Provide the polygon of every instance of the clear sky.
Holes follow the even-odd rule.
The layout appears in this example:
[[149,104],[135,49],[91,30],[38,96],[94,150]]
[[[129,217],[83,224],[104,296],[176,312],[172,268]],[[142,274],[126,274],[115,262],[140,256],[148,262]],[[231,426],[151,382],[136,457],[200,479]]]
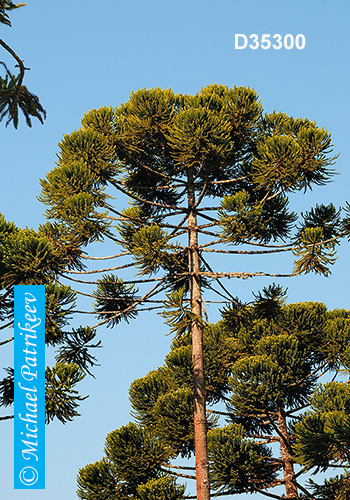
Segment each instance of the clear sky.
[[[117,106],[126,101],[131,90],[156,86],[190,94],[211,83],[251,86],[259,93],[265,111],[283,111],[295,117],[307,117],[332,133],[334,151],[341,153],[335,167],[339,174],[332,183],[295,200],[296,210],[305,211],[318,202],[342,205],[349,199],[350,172],[348,168],[350,155],[349,126],[349,36],[350,6],[347,0],[328,1],[280,0],[179,0],[175,1],[107,0],[100,2],[89,0],[29,1],[27,6],[12,13],[13,28],[1,27],[0,37],[13,47],[31,70],[26,75],[26,84],[40,99],[47,112],[46,124],[34,123],[30,130],[22,119],[18,130],[0,123],[0,212],[21,227],[36,227],[44,221],[44,208],[36,199],[40,192],[39,179],[55,166],[57,144],[63,136],[77,128],[84,113],[100,106]],[[81,393],[91,395],[80,407],[82,415],[69,424],[52,423],[47,428],[47,488],[42,491],[13,491],[13,466],[12,421],[0,422],[0,494],[2,500],[57,500],[75,498],[77,469],[101,458],[106,434],[129,421],[128,387],[133,380],[162,364],[171,340],[160,318],[151,314],[128,325],[122,325],[114,331],[103,329],[98,333],[105,347],[97,353],[101,366],[95,369],[96,379],[89,378],[79,385]],[[280,283],[289,288],[288,297],[289,302],[312,300],[322,301],[330,308],[349,308],[349,244],[344,242],[330,278],[307,276]],[[235,33],[247,34],[304,34],[306,41],[305,49],[234,50]],[[231,282],[234,294],[246,300],[266,283],[257,278],[253,280]],[[12,352],[10,347],[0,351],[0,367],[12,365]],[[287,259],[277,263],[286,273],[291,271],[292,261]],[[246,264],[256,270],[263,270],[263,262],[256,261]],[[220,318],[214,309],[209,311],[212,322]],[[74,322],[87,324],[89,318],[79,317]],[[106,244],[101,253],[108,254],[112,248]],[[10,60],[0,51],[0,60]],[[48,352],[48,364],[52,355]]]

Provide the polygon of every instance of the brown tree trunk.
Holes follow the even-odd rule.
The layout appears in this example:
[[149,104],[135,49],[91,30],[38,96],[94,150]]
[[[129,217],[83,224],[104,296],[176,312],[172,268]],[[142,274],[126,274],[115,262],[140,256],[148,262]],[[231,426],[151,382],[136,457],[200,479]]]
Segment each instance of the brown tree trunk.
[[[197,500],[210,500],[209,468],[208,461],[207,436],[206,405],[203,348],[203,330],[200,322],[193,321],[191,330],[192,336],[192,356],[194,388],[194,423],[196,466]],[[191,296],[191,310],[198,318],[202,319],[201,291],[199,270],[200,270],[199,260],[198,239],[197,220],[195,208],[195,198],[193,178],[193,172],[191,167],[188,172],[188,199],[189,215],[188,219],[189,251],[190,288]]]
[[286,493],[286,498],[294,498],[298,497],[298,491],[296,486],[294,483],[294,470],[293,463],[290,451],[290,440],[288,432],[287,427],[285,412],[283,408],[279,408],[278,413],[278,427],[280,435],[280,442],[281,456],[283,463],[283,469],[285,485]]

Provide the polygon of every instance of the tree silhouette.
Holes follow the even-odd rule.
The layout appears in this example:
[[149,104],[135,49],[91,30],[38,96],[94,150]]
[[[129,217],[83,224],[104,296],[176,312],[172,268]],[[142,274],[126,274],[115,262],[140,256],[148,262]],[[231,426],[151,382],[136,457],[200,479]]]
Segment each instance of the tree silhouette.
[[[25,72],[29,70],[17,54],[4,40],[0,39],[0,46],[14,59],[19,70],[18,74],[14,75],[9,69],[7,65],[4,61],[0,61],[0,64],[3,68],[5,72],[4,77],[0,76],[0,121],[7,117],[6,127],[9,123],[13,122],[15,128],[18,128],[19,118],[19,110],[24,114],[27,125],[31,127],[33,117],[38,119],[42,124],[46,116],[46,112],[41,105],[38,97],[30,92],[23,83]],[[0,23],[5,25],[11,27],[11,23],[7,12],[16,9],[26,4],[15,4],[10,0],[0,0]]]

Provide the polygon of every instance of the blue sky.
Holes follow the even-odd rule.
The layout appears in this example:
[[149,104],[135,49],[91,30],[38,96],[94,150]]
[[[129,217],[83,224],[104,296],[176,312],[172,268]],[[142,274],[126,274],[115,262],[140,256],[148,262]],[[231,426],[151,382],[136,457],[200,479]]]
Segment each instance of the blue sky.
[[[265,111],[281,110],[295,117],[307,117],[332,133],[334,152],[341,152],[335,168],[339,174],[331,184],[294,200],[296,210],[305,211],[317,202],[344,205],[350,198],[348,119],[349,67],[348,63],[350,6],[346,0],[309,2],[302,0],[194,0],[170,2],[131,0],[127,2],[108,0],[99,3],[89,0],[28,1],[28,5],[12,13],[13,28],[2,27],[0,36],[17,52],[31,70],[27,73],[26,83],[30,90],[38,95],[47,112],[46,124],[34,123],[30,130],[22,119],[18,130],[0,124],[0,212],[19,226],[37,227],[43,220],[44,208],[36,199],[40,192],[39,179],[54,167],[58,141],[77,128],[84,113],[91,109],[106,105],[118,106],[127,100],[131,90],[156,86],[190,94],[211,83],[251,86],[259,93]],[[103,329],[99,332],[104,348],[97,353],[101,366],[95,370],[96,379],[89,378],[80,385],[81,393],[91,395],[81,406],[82,416],[69,424],[52,423],[47,428],[47,486],[45,491],[22,492],[12,490],[13,461],[12,422],[7,420],[0,425],[2,452],[0,457],[1,497],[5,500],[76,498],[76,475],[79,468],[102,458],[104,441],[108,432],[129,422],[128,387],[133,380],[162,364],[171,340],[159,317],[150,314],[128,325],[122,325],[114,331]],[[288,300],[292,302],[311,300],[323,301],[330,308],[350,308],[348,286],[350,279],[348,243],[344,242],[330,278],[308,276],[281,282],[289,289]],[[234,50],[234,33],[305,34],[307,46],[302,50]],[[251,292],[260,289],[266,282],[256,280],[230,282],[231,290],[245,300],[251,299]],[[0,367],[11,365],[11,347],[0,352]],[[292,269],[290,258],[272,263],[287,272]],[[246,262],[245,269],[263,270],[263,261]],[[213,322],[220,317],[214,308],[208,311]],[[99,252],[107,255],[111,249],[107,244]],[[75,320],[75,324],[89,320],[81,317]],[[0,60],[11,61],[1,52]]]

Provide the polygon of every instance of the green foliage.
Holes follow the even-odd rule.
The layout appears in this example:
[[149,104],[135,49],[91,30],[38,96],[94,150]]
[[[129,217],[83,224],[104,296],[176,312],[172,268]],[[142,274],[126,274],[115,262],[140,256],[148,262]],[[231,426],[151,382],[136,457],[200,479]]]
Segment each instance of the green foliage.
[[[37,118],[42,124],[46,116],[46,112],[42,106],[37,96],[30,92],[23,84],[24,72],[29,69],[24,66],[23,62],[10,46],[0,39],[0,46],[15,59],[17,68],[19,66],[19,74],[14,76],[3,61],[0,61],[0,65],[4,68],[5,72],[4,78],[0,75],[0,121],[7,117],[6,127],[12,121],[16,129],[18,127],[19,117],[19,111],[23,111],[27,125],[31,128],[32,121],[32,117]],[[9,0],[0,0],[0,23],[11,27],[11,23],[7,11],[11,11],[26,5],[22,3],[16,4]]]
[[[229,391],[229,378],[230,370],[229,365],[230,354],[226,344],[227,338],[227,332],[223,327],[222,323],[206,325],[203,333],[204,343],[204,362],[206,377],[206,397],[209,404],[217,403],[225,398],[225,394]],[[176,337],[173,342],[170,351],[165,359],[166,366],[170,369],[172,376],[178,387],[186,387],[191,388],[193,384],[192,345],[191,336]]]
[[139,485],[157,477],[159,474],[159,467],[168,460],[168,454],[158,439],[153,436],[148,430],[137,426],[130,422],[129,424],[108,434],[106,440],[105,451],[107,458],[113,463],[113,470],[118,480],[126,485],[129,494],[135,494]]
[[336,259],[335,257],[334,242],[327,243],[326,244],[322,228],[318,227],[315,228],[307,228],[303,231],[299,241],[298,248],[292,253],[299,258],[295,263],[294,273],[308,273],[312,271],[316,274],[322,274],[327,276],[331,273],[328,266],[334,264]]
[[348,462],[350,457],[350,389],[347,383],[334,382],[330,382],[322,386],[320,386],[315,393],[311,401],[311,411],[305,414],[302,420],[296,424],[296,433],[297,437],[295,445],[296,460],[309,468],[315,467],[321,470],[326,470],[332,462],[344,461]]
[[112,107],[104,107],[97,109],[90,110],[86,115],[85,113],[81,121],[83,131],[91,130],[100,134],[107,138],[111,143],[113,142],[111,139],[115,131],[114,123],[115,117],[115,113]]
[[0,240],[1,244],[0,255],[0,287],[4,288],[11,287],[18,284],[48,284],[52,281],[54,277],[62,273],[66,267],[81,269],[80,256],[81,253],[77,247],[67,244],[63,231],[55,226],[40,226],[37,232],[32,229],[19,229],[14,224],[6,222],[1,214],[0,221]]
[[[185,487],[178,485],[172,477],[160,472],[159,467],[163,457],[161,449],[157,445],[156,441],[133,424],[129,424],[109,434],[106,441],[106,456],[101,461],[90,464],[79,470],[77,481],[78,486],[77,495],[80,500],[131,500],[183,500]],[[123,457],[115,453],[117,445],[125,451],[125,460],[123,465]],[[130,470],[125,466],[126,462],[130,464]]]
[[45,285],[45,343],[48,345],[55,345],[61,343],[63,340],[65,335],[63,329],[68,323],[76,303],[76,294],[69,287],[62,285],[58,285],[55,283],[49,283]]
[[211,171],[211,167],[216,165],[220,162],[222,157],[227,155],[231,149],[230,138],[230,123],[221,117],[216,113],[205,107],[193,107],[189,105],[182,110],[178,112],[174,121],[169,141],[173,151],[173,156],[175,163],[181,169],[206,163],[207,170]]
[[[347,201],[344,209],[346,214],[346,217],[344,217],[341,223],[342,230],[347,234],[349,235],[350,225],[350,205]],[[349,239],[349,236],[348,237]]]
[[[264,490],[280,484],[286,459],[298,464],[310,471],[326,470],[333,464],[348,465],[350,438],[350,390],[347,383],[337,382],[318,384],[318,375],[344,367],[349,358],[350,312],[343,310],[328,311],[323,304],[310,302],[285,305],[286,292],[279,286],[274,284],[254,294],[255,299],[249,306],[234,302],[232,308],[224,311],[223,320],[216,324],[205,326],[203,339],[208,412],[208,443],[211,486],[214,494],[225,495]],[[176,492],[176,483],[164,472],[169,459],[173,461],[176,457],[191,458],[194,452],[193,407],[193,377],[191,343],[191,333],[177,323],[180,334],[175,336],[163,366],[134,381],[129,389],[132,414],[139,425],[131,424],[113,432],[107,440],[106,458],[120,498],[140,500],[151,498],[182,498],[185,489]],[[348,483],[344,476],[324,486],[311,483],[305,487],[319,492],[320,498],[343,500]],[[222,426],[214,403],[226,403],[224,415],[232,424]],[[281,458],[280,449],[286,438],[290,444]],[[179,308],[183,301],[182,293],[173,293],[173,299],[177,297]],[[106,481],[105,486],[101,483],[101,491],[110,484]],[[91,483],[84,485],[93,491]],[[109,497],[102,494],[101,500]]]
[[123,498],[118,491],[114,474],[107,459],[103,458],[101,461],[90,464],[79,470],[77,481],[78,486],[77,495],[80,500],[115,500]]
[[[42,193],[38,200],[48,204],[51,204],[52,208],[46,212],[49,217],[54,218],[64,225],[71,239],[78,244],[85,244],[89,241],[99,240],[102,235],[108,234],[108,228],[110,224],[106,222],[104,217],[106,212],[101,213],[98,209],[108,207],[107,201],[108,197],[103,190],[104,188],[100,176],[90,169],[86,167],[86,163],[82,161],[74,161],[61,167],[57,167],[50,172],[47,177],[48,180],[41,180],[42,189]],[[51,189],[51,185],[55,186],[55,194],[52,196]]]
[[326,500],[349,500],[350,485],[350,481],[349,474],[345,473],[344,475],[337,476],[333,478],[326,479],[322,485],[318,485],[314,481],[310,480],[308,481],[312,491],[312,494],[318,498]]
[[140,485],[137,490],[138,495],[141,500],[181,500],[185,498],[184,496],[185,488],[184,486],[176,484],[175,479],[167,477],[162,477],[157,479],[153,479],[149,481],[145,484]]
[[26,5],[22,3],[18,4],[13,3],[11,0],[0,0],[0,23],[4,24],[11,27],[11,23],[8,15],[6,11],[11,11]]
[[96,358],[89,353],[89,349],[101,347],[101,340],[94,344],[90,343],[96,337],[96,330],[92,329],[89,327],[80,327],[75,331],[74,327],[72,332],[65,335],[65,344],[59,348],[56,358],[58,363],[72,363],[78,365],[81,370],[93,376],[89,369],[89,368],[97,365]]
[[130,207],[124,209],[122,213],[124,220],[120,223],[118,227],[118,231],[123,241],[125,248],[130,251],[132,250],[132,242],[134,234],[139,231],[142,227],[146,226],[147,222],[151,219],[151,215],[150,211],[140,206],[135,203]]
[[106,137],[90,129],[85,130],[78,130],[69,135],[65,135],[63,140],[59,145],[60,149],[59,160],[59,165],[65,165],[76,162],[84,164],[87,168],[95,177],[95,184],[103,186],[118,172],[118,168],[115,164],[115,148],[111,145]]
[[2,256],[4,269],[1,278],[1,283],[2,287],[8,287],[17,284],[30,284],[34,282],[44,284],[50,281],[50,274],[57,272],[63,267],[62,263],[60,259],[60,254],[51,242],[47,238],[39,236],[32,230],[27,229],[17,231],[13,233],[8,237],[2,252]]
[[[194,451],[194,439],[193,416],[194,405],[193,394],[193,372],[191,354],[191,344],[187,344],[188,338],[174,340],[170,353],[167,355],[165,366],[152,371],[142,378],[135,380],[131,385],[129,393],[133,417],[143,426],[151,430],[173,454],[189,458]],[[205,365],[207,380],[207,401],[211,403],[219,401],[228,390],[228,371],[224,358],[224,349],[219,329],[212,325],[205,333]],[[208,417],[208,429],[216,424],[216,417],[212,415]]]
[[349,371],[350,367],[350,322],[349,311],[341,310],[335,310],[327,313],[328,320],[325,327],[325,331],[327,342],[324,349],[324,352],[327,357],[327,360],[334,369],[338,369],[342,366]]
[[247,193],[247,191],[243,190],[232,195],[224,197],[218,212],[219,223],[222,228],[223,234],[229,242],[237,244],[249,240],[255,240],[266,243],[272,239],[276,240],[289,234],[297,217],[293,212],[288,212],[288,199],[282,196],[278,196],[264,201],[260,199],[256,199],[256,195]]
[[32,126],[32,117],[36,118],[43,124],[44,120],[46,117],[46,112],[40,103],[39,98],[28,90],[27,87],[21,84],[23,78],[21,74],[16,76],[11,73],[4,64],[0,62],[0,64],[4,65],[7,73],[4,78],[0,77],[0,121],[7,116],[8,118],[6,126],[12,121],[16,129],[18,128],[19,118],[19,110],[25,115],[26,124],[30,127]]
[[130,395],[130,400],[133,410],[132,414],[145,428],[150,429],[154,435],[160,438],[164,446],[166,446],[170,454],[175,455],[181,453],[182,456],[190,456],[194,449],[193,408],[193,391],[191,387],[180,387],[175,383],[170,370],[163,367],[151,372],[143,378],[135,380],[131,385],[129,393]]
[[[235,426],[236,432],[225,430],[216,434],[225,451],[213,451],[211,466],[216,475],[216,489],[253,490],[273,480],[277,470],[294,462],[288,440],[294,437],[288,421],[308,404],[321,370],[327,372],[350,360],[350,352],[345,348],[337,356],[332,335],[335,323],[342,319],[328,317],[321,305],[307,304],[286,306],[283,289],[274,284],[257,295],[254,304],[244,305],[235,300],[232,307],[224,312],[224,320],[214,327],[206,322],[202,291],[221,276],[211,268],[205,251],[225,252],[223,243],[265,245],[271,241],[283,241],[277,248],[247,251],[241,253],[268,253],[294,250],[297,259],[295,273],[312,272],[327,275],[335,259],[335,238],[343,236],[350,227],[333,206],[318,206],[306,213],[300,226],[288,205],[288,195],[327,183],[334,173],[331,167],[335,160],[329,133],[307,119],[295,119],[282,113],[264,114],[257,93],[250,88],[209,85],[193,95],[176,95],[169,89],[142,89],[132,93],[128,101],[117,108],[103,108],[86,113],[81,128],[65,137],[61,144],[58,167],[42,181],[43,192],[41,200],[49,206],[48,215],[62,224],[66,244],[81,246],[105,237],[120,245],[133,260],[117,268],[139,267],[141,287],[154,280],[151,290],[141,296],[152,302],[156,294],[169,290],[162,315],[175,337],[164,367],[135,382],[130,391],[133,414],[140,425],[131,424],[111,434],[107,440],[106,455],[109,467],[116,479],[116,490],[121,498],[158,497],[157,489],[149,482],[163,477],[162,463],[178,455],[190,457],[194,449],[193,415],[208,404],[226,403],[228,416]],[[101,320],[113,326],[136,315],[137,292],[119,277],[105,276],[99,280],[95,298],[95,310]],[[286,448],[283,459],[270,463],[267,451],[255,439],[261,435],[267,444],[277,441]],[[197,464],[208,460],[198,452],[205,449],[205,413],[195,420],[202,429],[197,434]],[[113,188],[129,199],[129,208],[121,211],[112,207],[107,192]],[[204,357],[208,394],[199,390],[203,375],[201,365]],[[204,349],[201,336],[190,335],[195,325],[204,338]],[[208,419],[208,427],[217,425],[214,417]],[[192,357],[192,341],[196,343],[194,351],[200,355]],[[223,285],[220,295],[228,295]],[[235,272],[224,274],[247,277]]]
[[141,270],[140,274],[146,274],[150,275],[159,271],[160,268],[171,266],[176,258],[173,252],[178,250],[178,246],[169,244],[169,236],[158,226],[154,224],[142,228],[135,232],[132,238],[131,245],[132,251],[136,264]]
[[14,369],[10,367],[4,368],[6,373],[8,374],[0,383],[0,406],[8,407],[14,403]]
[[287,291],[282,289],[282,287],[273,283],[273,284],[263,288],[262,293],[253,294],[255,298],[255,301],[253,306],[253,310],[256,317],[270,319],[277,317],[281,312],[282,305],[285,303]]
[[[232,369],[231,389],[234,391],[231,398],[232,404],[238,413],[245,414],[256,413],[260,414],[268,411],[276,412],[278,408],[286,405],[291,408],[295,408],[305,403],[314,386],[315,380],[310,375],[310,366],[307,361],[306,352],[292,336],[278,335],[272,337],[262,338],[255,347],[256,354],[242,359],[236,362]],[[305,382],[301,385],[294,383],[304,378]]]
[[98,282],[97,289],[93,294],[95,298],[94,305],[95,310],[98,314],[100,319],[104,320],[108,319],[107,326],[112,327],[116,325],[124,319],[128,324],[129,320],[137,316],[137,311],[134,306],[137,299],[137,295],[138,290],[132,285],[125,285],[122,280],[113,275],[105,275]]
[[249,491],[254,491],[254,487],[262,488],[272,482],[275,477],[275,469],[270,460],[271,452],[265,445],[258,445],[252,440],[244,438],[245,430],[242,425],[232,424],[232,425],[209,431],[208,436],[208,445],[210,461],[210,474],[212,486],[216,491],[228,491],[233,494]]
[[79,402],[87,398],[79,395],[77,390],[74,389],[75,385],[84,378],[84,374],[77,364],[72,363],[68,364],[61,363],[57,363],[52,368],[46,367],[45,374],[45,390],[46,394],[45,405],[45,411],[46,423],[52,421],[55,417],[63,423],[70,421],[80,414],[75,410],[79,406]]
[[184,303],[185,293],[185,289],[184,287],[167,294],[167,298],[164,302],[164,310],[159,314],[165,319],[165,323],[169,326],[171,334],[175,334],[177,337],[181,337],[190,333],[192,322],[197,319],[190,309],[189,304]]
[[[80,254],[77,248],[68,244],[63,235],[63,230],[55,225],[41,226],[37,232],[31,229],[21,230],[0,215],[0,321],[4,322],[0,328],[12,327],[14,315],[14,302],[13,285],[27,284],[36,285],[45,285],[45,345],[50,346],[61,345],[58,356],[60,362],[51,368],[47,367],[45,376],[46,394],[46,422],[48,423],[57,418],[64,423],[79,415],[76,410],[82,398],[75,389],[76,384],[84,378],[84,372],[90,373],[89,368],[95,364],[96,359],[87,350],[99,346],[100,342],[93,344],[94,332],[87,328],[80,327],[72,332],[65,331],[76,305],[76,294],[70,287],[59,284],[55,279],[68,267],[81,269]],[[13,404],[14,381],[13,368],[5,368],[6,375],[0,382],[0,406],[5,407]],[[10,338],[7,342],[14,340]]]
[[129,398],[133,410],[131,413],[141,425],[151,427],[155,422],[153,415],[153,409],[159,396],[165,394],[176,387],[173,379],[169,370],[163,367],[162,367],[148,373],[145,377],[134,380],[129,389]]
[[[193,387],[188,388],[184,387],[159,396],[152,411],[154,417],[155,423],[152,427],[154,434],[160,438],[163,445],[167,447],[170,451],[171,455],[180,455],[183,457],[190,457],[195,449],[194,436],[193,407],[194,409]],[[208,429],[213,425],[212,419],[208,419]]]
[[305,229],[310,228],[321,228],[323,233],[324,239],[328,241],[333,238],[342,228],[340,214],[340,210],[337,210],[331,202],[329,205],[318,204],[308,212],[302,214],[303,221],[300,225],[296,234],[296,240],[301,238]]
[[307,119],[295,119],[284,114],[275,112],[264,117],[264,123],[267,132],[266,138],[259,141],[254,162],[255,170],[253,177],[259,188],[278,190],[282,189],[287,191],[296,189],[306,189],[313,183],[317,185],[323,185],[328,182],[333,172],[329,167],[333,165],[337,156],[329,157],[332,148],[330,135],[322,128],[317,128],[315,122],[311,122]]
[[[170,244],[170,239],[183,232],[184,226],[175,227],[171,233],[163,229],[164,219],[175,214],[188,213],[189,185],[193,183],[194,196],[219,198],[218,227],[211,232],[229,243],[237,244],[253,241],[265,243],[291,237],[298,216],[289,209],[286,194],[325,184],[333,174],[332,166],[336,157],[331,155],[332,149],[330,134],[307,119],[289,117],[283,113],[263,114],[261,104],[255,90],[242,87],[230,88],[217,84],[204,87],[194,95],[176,95],[169,89],[142,89],[131,93],[129,100],[118,108],[105,107],[88,112],[82,119],[82,128],[66,136],[61,143],[58,166],[43,180],[41,200],[50,207],[46,214],[64,224],[71,237],[82,244],[112,236],[115,229],[120,233],[122,245],[131,252],[142,273],[150,275],[162,269],[168,276],[168,283],[173,289],[188,288],[188,254],[176,244]],[[321,205],[306,213],[303,224],[297,228],[298,249],[295,272],[329,273],[329,266],[334,263],[334,246],[328,240],[347,228],[335,207]],[[128,196],[132,206],[122,212],[120,224],[114,228],[111,224],[109,199],[105,191],[107,184]]]

